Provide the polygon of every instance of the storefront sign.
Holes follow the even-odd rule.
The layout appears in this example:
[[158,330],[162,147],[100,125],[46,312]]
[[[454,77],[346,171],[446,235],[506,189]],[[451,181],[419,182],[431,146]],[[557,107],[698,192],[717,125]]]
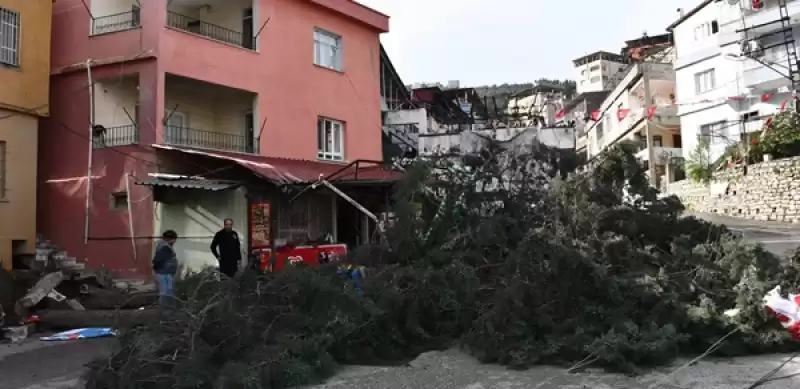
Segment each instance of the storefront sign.
[[322,263],[334,262],[345,259],[347,254],[347,246],[344,244],[332,244],[328,245],[308,246],[300,246],[278,249],[276,253],[275,264],[270,264],[270,259],[271,249],[266,249],[260,250],[260,264],[259,268],[263,272],[279,271],[288,266],[296,265],[304,263],[310,266],[315,266]]
[[250,227],[251,249],[266,248],[270,247],[271,225],[271,210],[269,202],[262,202],[260,203],[252,203],[250,209]]

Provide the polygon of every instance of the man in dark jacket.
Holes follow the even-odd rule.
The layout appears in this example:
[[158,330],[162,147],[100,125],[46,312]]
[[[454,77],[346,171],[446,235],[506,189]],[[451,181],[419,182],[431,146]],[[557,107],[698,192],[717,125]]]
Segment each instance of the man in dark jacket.
[[173,246],[177,240],[178,236],[176,232],[172,230],[167,230],[162,235],[162,239],[157,243],[153,260],[153,270],[155,272],[159,295],[159,305],[163,308],[174,308],[174,277],[178,269],[178,262],[176,253]]
[[216,233],[213,239],[210,247],[211,251],[219,262],[220,272],[230,277],[234,277],[239,269],[239,264],[241,260],[241,245],[238,233],[233,230],[233,220],[229,218],[224,220],[224,228]]

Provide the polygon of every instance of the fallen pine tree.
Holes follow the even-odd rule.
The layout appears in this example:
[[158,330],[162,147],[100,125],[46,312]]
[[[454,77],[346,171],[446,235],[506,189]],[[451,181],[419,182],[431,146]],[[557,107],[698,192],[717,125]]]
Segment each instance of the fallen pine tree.
[[[397,190],[393,211],[397,218],[387,233],[387,245],[360,248],[350,260],[369,267],[362,295],[332,267],[296,268],[270,275],[248,274],[234,282],[220,282],[205,272],[178,283],[181,312],[170,319],[125,331],[116,354],[94,364],[86,377],[89,389],[244,388],[280,388],[309,383],[329,377],[342,363],[399,363],[427,350],[460,345],[482,361],[523,368],[540,363],[573,363],[587,360],[610,369],[634,373],[638,367],[664,364],[683,354],[701,353],[724,337],[714,355],[732,355],[785,351],[792,347],[788,334],[765,313],[760,300],[776,283],[795,290],[800,278],[791,258],[779,258],[759,246],[743,242],[724,227],[681,215],[683,207],[675,197],[661,197],[650,187],[631,145],[623,144],[605,155],[587,173],[574,173],[574,155],[538,146],[523,150],[504,150],[493,145],[469,161],[467,168],[444,159],[414,164]],[[739,309],[736,316],[725,315],[725,310]]]

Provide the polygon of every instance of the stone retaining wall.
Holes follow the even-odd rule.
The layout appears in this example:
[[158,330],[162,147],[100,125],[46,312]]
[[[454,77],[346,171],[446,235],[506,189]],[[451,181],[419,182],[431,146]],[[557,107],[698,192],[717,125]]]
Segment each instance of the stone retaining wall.
[[764,220],[800,222],[800,157],[791,158],[762,163],[748,166],[746,175],[742,167],[738,167],[715,174],[710,184],[699,184],[686,180],[669,184],[665,193],[677,195],[689,209],[701,212],[715,213],[756,220]]

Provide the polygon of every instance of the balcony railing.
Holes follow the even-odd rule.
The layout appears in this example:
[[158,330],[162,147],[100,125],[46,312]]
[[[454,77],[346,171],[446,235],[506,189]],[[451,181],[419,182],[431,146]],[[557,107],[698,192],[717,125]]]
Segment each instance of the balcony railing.
[[183,127],[169,126],[164,126],[164,144],[209,149],[247,153],[254,153],[258,151],[255,145],[255,140],[243,135],[232,134],[200,130]]
[[252,37],[246,37],[243,33],[202,21],[198,19],[173,12],[168,12],[167,19],[167,25],[173,28],[199,35],[225,43],[249,49],[255,49],[255,39]]
[[97,35],[122,31],[124,31],[141,27],[141,14],[139,9],[133,9],[135,10],[99,17],[95,18],[92,22],[91,35]]
[[125,126],[106,127],[104,131],[100,130],[95,131],[93,142],[93,147],[97,149],[102,148],[135,145],[139,143],[139,134],[137,126],[133,125],[123,125]]

